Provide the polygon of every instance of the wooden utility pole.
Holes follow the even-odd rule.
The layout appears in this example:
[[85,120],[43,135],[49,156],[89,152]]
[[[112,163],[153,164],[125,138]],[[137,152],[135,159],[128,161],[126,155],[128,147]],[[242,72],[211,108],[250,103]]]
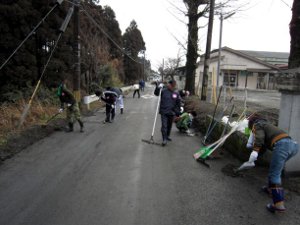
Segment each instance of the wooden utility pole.
[[162,67],[162,73],[161,71],[162,82],[164,82],[164,60],[163,58]]
[[208,27],[207,40],[206,46],[206,50],[204,62],[203,78],[202,83],[201,99],[202,101],[206,101],[207,95],[208,75],[209,71],[210,58],[211,46],[212,38],[213,24],[214,16],[215,0],[210,0],[210,10]]
[[74,4],[75,4],[74,9],[74,42],[73,46],[74,62],[73,84],[73,89],[75,98],[77,102],[80,102],[81,98],[80,93],[81,71],[81,67],[80,66],[81,62],[80,53],[80,38],[79,31],[80,27],[79,8],[80,0],[73,0]]

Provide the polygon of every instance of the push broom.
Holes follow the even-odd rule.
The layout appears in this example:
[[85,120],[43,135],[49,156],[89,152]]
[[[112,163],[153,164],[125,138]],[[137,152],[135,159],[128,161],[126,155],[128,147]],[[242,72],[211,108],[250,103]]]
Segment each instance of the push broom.
[[141,141],[149,144],[152,144],[161,145],[161,144],[154,141],[154,137],[155,129],[157,118],[159,107],[161,99],[161,95],[162,89],[161,87],[159,94],[159,96],[156,109],[155,115],[154,122],[152,130],[151,136],[149,140],[145,139],[141,139],[143,140]]

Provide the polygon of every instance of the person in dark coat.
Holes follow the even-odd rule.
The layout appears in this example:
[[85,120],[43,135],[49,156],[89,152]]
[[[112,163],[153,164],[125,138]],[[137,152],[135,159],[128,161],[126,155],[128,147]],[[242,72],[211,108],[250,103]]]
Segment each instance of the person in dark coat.
[[[111,123],[113,122],[115,117],[115,113],[116,101],[118,97],[118,95],[113,88],[109,87],[107,87],[105,91],[104,90],[102,97],[101,95],[101,100],[103,100],[106,104],[106,118],[104,122],[105,123]],[[96,93],[97,96],[99,96],[99,93]]]
[[145,81],[144,80],[140,80],[139,83],[140,88],[141,92],[144,92],[145,85]]
[[73,132],[74,128],[74,124],[75,120],[77,120],[80,126],[80,132],[84,132],[84,126],[82,121],[79,107],[78,103],[75,98],[71,91],[66,88],[65,82],[62,82],[59,87],[57,93],[61,103],[61,108],[60,106],[59,112],[62,113],[64,111],[65,107],[66,104],[67,108],[66,112],[67,116],[68,124],[69,127],[68,132]]
[[172,126],[175,116],[179,117],[180,113],[180,98],[179,94],[175,91],[176,86],[176,82],[175,80],[171,80],[170,82],[169,80],[167,87],[163,87],[163,85],[161,84],[156,86],[156,88],[154,94],[157,96],[159,96],[161,90],[161,97],[160,108],[159,112],[161,115],[161,120],[162,124],[161,128],[162,136],[163,141],[162,144],[164,147],[166,145],[168,141],[172,141],[170,137]]
[[284,168],[286,162],[296,155],[299,150],[299,145],[285,132],[276,127],[269,123],[258,114],[253,114],[249,119],[248,127],[252,130],[252,140],[250,142],[252,146],[247,145],[252,148],[252,152],[249,158],[248,162],[254,164],[258,157],[259,153],[263,153],[266,148],[272,151],[272,156],[270,165],[269,169],[268,180],[268,185],[261,188],[263,191],[272,196],[274,202],[267,205],[267,209],[271,212],[285,212],[284,199],[284,192],[281,181],[281,175]]

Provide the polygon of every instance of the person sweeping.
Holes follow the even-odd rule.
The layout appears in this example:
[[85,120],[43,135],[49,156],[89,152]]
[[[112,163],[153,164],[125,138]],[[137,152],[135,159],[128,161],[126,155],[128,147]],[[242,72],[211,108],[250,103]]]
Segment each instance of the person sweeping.
[[180,113],[180,99],[179,94],[175,91],[176,85],[176,81],[174,80],[170,80],[166,88],[161,84],[156,86],[154,93],[157,96],[159,96],[160,90],[162,87],[161,96],[160,108],[159,112],[161,115],[161,120],[162,124],[161,129],[163,142],[162,140],[162,146],[166,145],[168,141],[173,141],[170,137],[172,126],[175,116],[179,117]]
[[106,118],[103,123],[113,123],[115,116],[115,110],[117,98],[119,97],[118,95],[113,88],[109,87],[107,87],[105,91],[104,90],[102,97],[101,94],[102,94],[101,91],[97,91],[95,94],[103,100],[106,104]]
[[286,209],[284,203],[284,190],[282,186],[281,179],[281,175],[284,168],[286,162],[297,154],[299,146],[288,134],[276,127],[267,122],[267,121],[257,114],[253,114],[249,119],[248,127],[252,130],[253,138],[253,149],[248,162],[254,164],[258,157],[259,153],[263,153],[263,149],[270,149],[272,152],[272,156],[268,176],[268,185],[261,187],[263,191],[272,196],[273,202],[266,206],[269,211],[273,213],[276,212],[284,212]]
[[74,124],[75,120],[77,120],[80,126],[80,132],[84,132],[84,126],[82,121],[79,107],[78,103],[75,98],[71,91],[66,88],[65,82],[62,82],[58,89],[57,94],[60,100],[61,104],[61,106],[59,110],[59,113],[62,113],[64,111],[65,107],[66,104],[67,108],[67,111],[66,111],[69,129],[68,128],[67,132],[73,132],[74,130]]

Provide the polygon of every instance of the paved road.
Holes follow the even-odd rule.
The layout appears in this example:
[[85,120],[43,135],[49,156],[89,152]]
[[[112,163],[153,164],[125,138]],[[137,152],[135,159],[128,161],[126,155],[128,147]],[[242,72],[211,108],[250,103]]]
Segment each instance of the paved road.
[[[173,142],[166,147],[152,146],[141,142],[141,138],[149,138],[156,99],[148,95],[144,98],[138,99],[126,98],[126,110],[124,115],[119,115],[113,124],[101,124],[105,114],[99,111],[95,116],[86,118],[86,132],[83,134],[76,132],[69,134],[58,132],[49,137],[38,142],[4,164],[0,169],[0,225],[7,225],[188,225],[213,225],[274,224],[295,225],[300,223],[300,197],[294,194],[290,194],[290,199],[287,203],[288,211],[285,215],[272,215],[263,208],[270,199],[257,191],[262,183],[254,178],[234,178],[226,176],[219,170],[228,162],[229,158],[211,162],[212,168],[208,169],[197,163],[192,158],[192,154],[199,146],[199,137],[190,137],[182,136],[174,130],[173,135]],[[158,129],[156,139],[160,140]]]

